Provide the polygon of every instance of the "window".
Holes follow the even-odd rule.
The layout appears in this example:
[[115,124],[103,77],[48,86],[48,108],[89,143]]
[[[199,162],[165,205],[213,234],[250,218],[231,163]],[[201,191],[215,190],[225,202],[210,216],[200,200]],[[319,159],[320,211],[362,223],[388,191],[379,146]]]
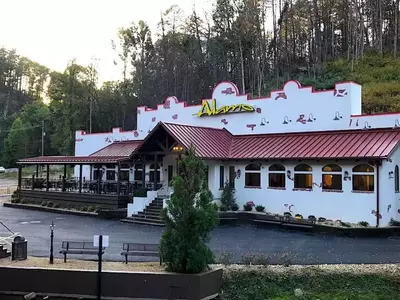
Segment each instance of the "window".
[[255,164],[251,164],[245,167],[245,186],[248,187],[260,187],[261,185],[261,169],[260,165]]
[[399,192],[399,168],[397,164],[395,167],[395,173],[394,177],[395,183],[395,192]]
[[359,165],[353,168],[353,180],[352,178],[353,184],[353,191],[358,191],[373,192],[374,190],[374,169],[372,166],[366,165]]
[[234,166],[230,166],[229,169],[229,183],[230,185],[234,190],[235,186],[235,181],[236,175],[235,168]]
[[160,175],[161,169],[159,164],[156,164],[156,168],[157,168],[155,171],[155,164],[151,164],[153,165],[150,165],[149,176],[150,174],[149,178],[150,176],[149,180],[150,182],[154,182],[154,176],[156,170],[156,182],[160,182]]
[[129,171],[120,171],[120,180],[123,181],[129,181]]
[[312,189],[312,167],[308,165],[304,164],[299,164],[301,165],[296,166],[294,170],[294,188],[297,189]]
[[143,170],[143,164],[136,164],[134,168],[134,180],[143,180],[144,173]]
[[268,187],[271,188],[285,188],[285,167],[281,165],[276,164],[269,167],[269,183]]
[[325,166],[322,169],[322,189],[325,190],[336,190],[341,191],[342,189],[342,169],[339,165],[330,164]]
[[114,181],[115,179],[115,170],[107,170],[106,173],[106,180],[110,181]]
[[224,187],[224,166],[220,166],[220,179],[219,181],[220,189],[223,189]]
[[111,164],[106,164],[106,168],[109,169],[115,169],[115,165]]
[[101,175],[102,170],[94,170],[93,173],[93,180],[98,180],[99,178],[99,172]]

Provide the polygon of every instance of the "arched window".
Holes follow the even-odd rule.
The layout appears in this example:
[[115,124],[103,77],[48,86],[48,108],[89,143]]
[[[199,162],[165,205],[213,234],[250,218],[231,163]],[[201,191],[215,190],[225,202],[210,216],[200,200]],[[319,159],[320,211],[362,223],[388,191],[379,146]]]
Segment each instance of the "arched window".
[[285,167],[281,165],[277,164],[276,164],[269,166],[269,188],[285,188],[285,177],[286,179],[285,171]]
[[353,191],[360,191],[373,192],[374,190],[374,167],[367,165],[363,164],[365,165],[359,165],[354,167],[352,171],[353,171],[352,179],[353,183]]
[[261,169],[260,165],[254,164],[249,164],[251,165],[247,165],[245,169],[245,186],[248,187],[260,187],[261,185]]
[[306,164],[301,164],[297,166],[296,166],[294,170],[294,188],[297,189],[312,189],[312,167]]
[[143,164],[135,164],[134,169],[134,180],[143,180],[144,172],[143,168]]
[[339,166],[334,164],[330,164],[325,166],[322,168],[322,189],[325,190],[337,190],[341,191],[342,189],[342,168]]
[[[150,182],[154,182],[155,166],[154,162],[153,164],[150,165],[149,172],[149,180]],[[160,175],[161,169],[159,164],[157,164],[156,167],[156,178],[157,182],[160,182]]]
[[395,167],[395,173],[394,177],[395,183],[395,192],[399,192],[399,168],[397,164]]

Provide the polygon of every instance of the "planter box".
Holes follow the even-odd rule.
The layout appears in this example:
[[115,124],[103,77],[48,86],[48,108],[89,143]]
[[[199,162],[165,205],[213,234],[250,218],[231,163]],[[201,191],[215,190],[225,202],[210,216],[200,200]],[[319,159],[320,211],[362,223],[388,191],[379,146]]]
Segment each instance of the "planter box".
[[[105,298],[122,298],[129,299],[133,298],[170,299],[188,299],[192,300],[211,299],[217,296],[220,292],[222,284],[222,269],[218,269],[198,274],[156,273],[132,272],[128,273],[116,272],[102,272],[102,296]],[[7,280],[0,280],[0,299],[5,294],[26,294],[34,291],[38,294],[47,294],[52,299],[58,296],[92,298],[96,296],[96,287],[97,271],[91,271],[63,270],[57,269],[30,268],[0,267],[0,278],[7,278]]]

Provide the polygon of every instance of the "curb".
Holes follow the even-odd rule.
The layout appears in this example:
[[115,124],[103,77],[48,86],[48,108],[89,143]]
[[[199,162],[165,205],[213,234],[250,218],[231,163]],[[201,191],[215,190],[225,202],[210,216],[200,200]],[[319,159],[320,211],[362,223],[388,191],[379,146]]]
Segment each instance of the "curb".
[[74,211],[58,209],[39,206],[26,204],[22,204],[5,202],[3,205],[5,207],[21,209],[32,210],[38,211],[55,213],[73,215],[81,216],[94,217],[98,217],[97,213],[90,212],[86,212]]

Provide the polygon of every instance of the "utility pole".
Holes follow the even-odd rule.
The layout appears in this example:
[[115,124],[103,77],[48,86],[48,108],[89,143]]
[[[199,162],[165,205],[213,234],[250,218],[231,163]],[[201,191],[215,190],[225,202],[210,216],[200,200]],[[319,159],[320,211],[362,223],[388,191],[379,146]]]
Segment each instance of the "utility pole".
[[44,139],[45,135],[44,126],[44,119],[42,122],[42,143],[41,156],[44,156]]

